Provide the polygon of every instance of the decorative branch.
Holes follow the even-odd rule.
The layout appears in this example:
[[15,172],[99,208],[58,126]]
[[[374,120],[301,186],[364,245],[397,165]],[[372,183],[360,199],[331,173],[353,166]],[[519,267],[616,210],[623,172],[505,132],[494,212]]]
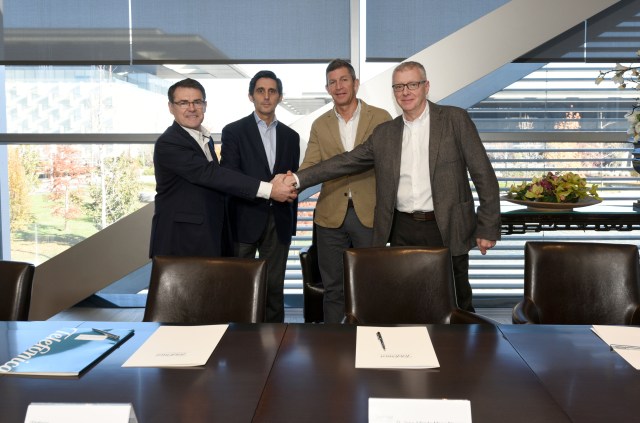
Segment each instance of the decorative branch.
[[[618,63],[612,70],[600,71],[598,76],[595,81],[597,86],[611,75],[611,80],[619,87],[617,88],[623,90],[628,87],[632,87],[636,90],[640,91],[640,66],[631,65],[625,66]],[[635,143],[640,142],[640,99],[636,99],[636,103],[632,108],[625,116],[629,124],[627,134],[632,136]],[[640,57],[640,50],[638,50],[635,55]]]
[[[612,74],[611,80],[617,85],[619,89],[626,89],[628,85],[635,84],[635,89],[640,91],[640,66],[625,66],[617,63],[615,68],[604,71],[600,71],[598,76],[595,81],[596,85],[600,84],[603,81],[610,75]],[[640,49],[635,54],[640,57]]]

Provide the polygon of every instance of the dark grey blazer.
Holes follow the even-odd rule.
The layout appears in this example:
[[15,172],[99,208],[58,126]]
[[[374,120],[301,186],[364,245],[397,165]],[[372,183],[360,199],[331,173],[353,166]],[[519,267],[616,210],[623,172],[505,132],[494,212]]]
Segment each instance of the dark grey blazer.
[[[430,119],[429,162],[435,217],[445,245],[450,248],[452,255],[463,255],[476,245],[476,238],[499,240],[501,227],[499,189],[496,176],[474,124],[465,110],[456,107],[442,106],[429,102]],[[359,172],[374,167],[376,178],[376,193],[377,199],[375,208],[373,246],[384,246],[389,240],[396,203],[399,180],[404,119],[400,116],[393,120],[379,125],[367,141],[351,151],[334,157],[297,173],[302,189],[346,174]],[[480,204],[476,212],[468,175],[470,175],[479,196]]]

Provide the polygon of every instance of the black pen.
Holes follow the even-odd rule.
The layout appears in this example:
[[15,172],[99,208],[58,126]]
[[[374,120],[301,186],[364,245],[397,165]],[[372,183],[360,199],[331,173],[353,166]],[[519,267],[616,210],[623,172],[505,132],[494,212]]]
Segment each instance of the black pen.
[[92,328],[93,331],[105,336],[109,339],[114,340],[116,341],[120,339],[120,336],[114,334],[98,329]]
[[377,337],[380,343],[382,348],[386,351],[386,349],[382,336],[380,332],[377,332]]

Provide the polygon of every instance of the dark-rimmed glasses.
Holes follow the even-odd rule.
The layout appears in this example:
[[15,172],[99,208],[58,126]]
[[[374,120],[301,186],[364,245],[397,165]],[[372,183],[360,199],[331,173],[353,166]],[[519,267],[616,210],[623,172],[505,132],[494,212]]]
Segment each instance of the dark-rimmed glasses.
[[403,91],[405,87],[409,89],[410,90],[415,90],[422,84],[426,82],[426,80],[422,80],[420,81],[415,82],[411,82],[404,84],[393,84],[392,87],[393,91],[398,92],[399,92]]
[[197,109],[201,109],[205,107],[206,105],[206,101],[204,100],[196,100],[192,101],[185,101],[171,102],[175,105],[181,109],[186,109],[190,107],[190,105],[194,105],[192,106]]

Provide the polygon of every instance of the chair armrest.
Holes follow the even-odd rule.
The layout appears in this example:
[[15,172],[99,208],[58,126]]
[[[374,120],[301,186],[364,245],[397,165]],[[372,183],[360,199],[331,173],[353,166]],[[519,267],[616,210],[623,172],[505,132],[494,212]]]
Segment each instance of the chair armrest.
[[450,319],[450,324],[485,324],[498,325],[498,322],[491,319],[472,312],[470,312],[465,310],[457,309],[452,312]]
[[528,298],[524,298],[524,300],[520,302],[515,305],[512,311],[512,320],[513,324],[535,324],[540,323],[540,321],[536,305]]
[[342,322],[344,324],[360,324],[360,323],[356,316],[352,315],[354,314],[347,313],[343,319]]
[[640,306],[637,306],[632,315],[631,320],[629,324],[632,325],[640,325]]

